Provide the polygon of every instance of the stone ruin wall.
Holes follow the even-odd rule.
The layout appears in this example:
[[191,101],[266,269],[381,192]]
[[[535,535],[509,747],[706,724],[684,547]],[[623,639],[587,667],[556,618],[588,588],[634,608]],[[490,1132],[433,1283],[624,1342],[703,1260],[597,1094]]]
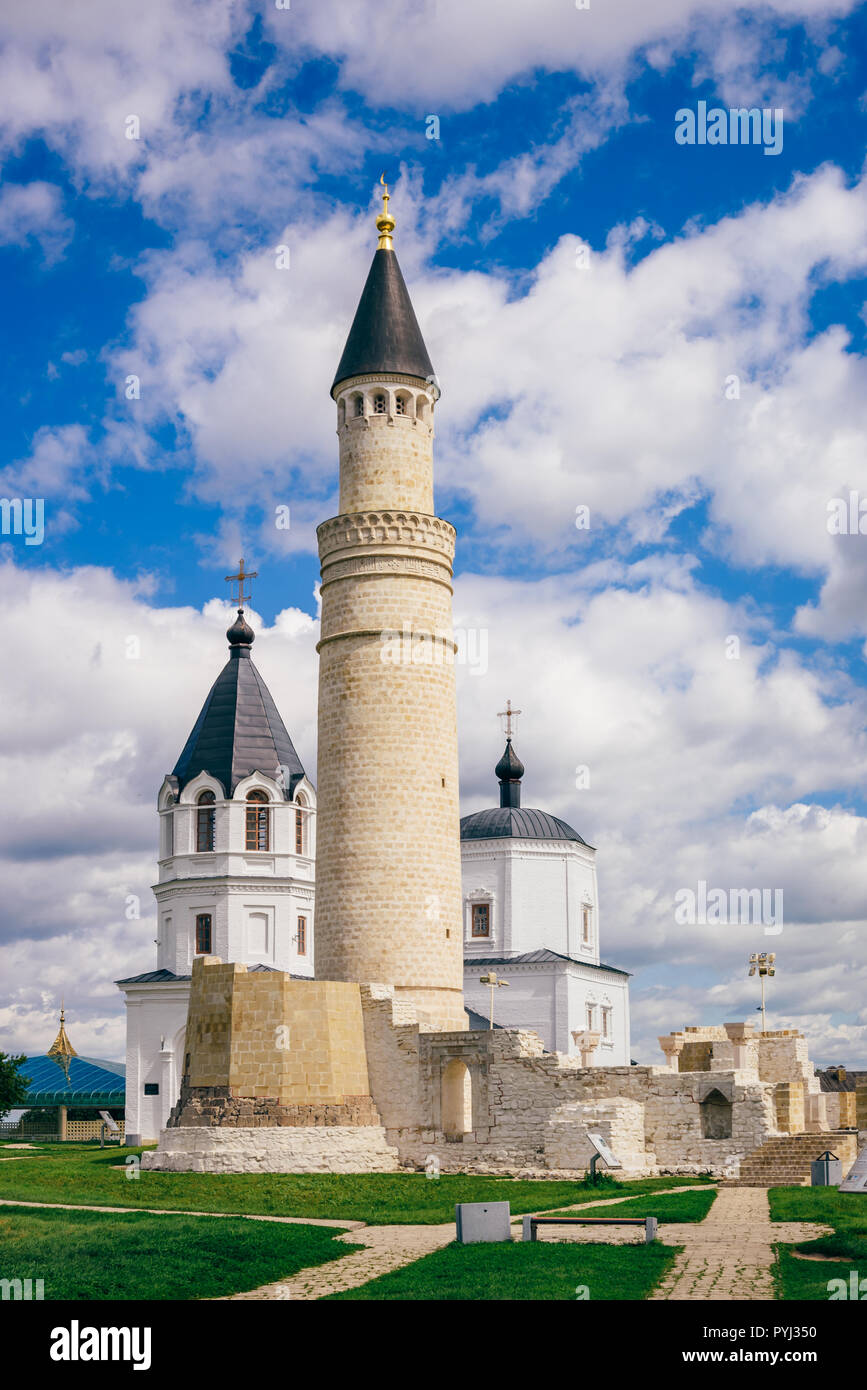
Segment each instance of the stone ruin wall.
[[[551,1170],[586,1168],[593,1150],[586,1137],[588,1127],[606,1137],[629,1172],[645,1173],[657,1168],[722,1172],[734,1157],[753,1151],[777,1130],[774,1084],[745,1076],[681,1073],[662,1067],[582,1068],[578,1058],[545,1053],[538,1035],[524,1030],[424,1034],[408,1013],[392,1015],[392,994],[385,987],[364,987],[362,995],[371,1090],[390,1143],[397,1147],[402,1161],[421,1167],[434,1154],[442,1169]],[[466,1064],[472,1079],[472,1130],[458,1138],[444,1134],[442,1110],[443,1073],[455,1060]],[[733,1102],[731,1138],[704,1139],[699,1104],[712,1089]]]

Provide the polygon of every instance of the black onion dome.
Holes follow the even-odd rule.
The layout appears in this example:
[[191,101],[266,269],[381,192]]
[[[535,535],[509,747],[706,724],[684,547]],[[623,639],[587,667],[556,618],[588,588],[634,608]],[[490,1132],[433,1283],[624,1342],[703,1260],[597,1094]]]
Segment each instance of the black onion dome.
[[337,370],[332,388],[332,395],[340,383],[354,376],[387,373],[412,376],[425,380],[434,379],[434,372],[394,250],[381,248],[376,251]]
[[515,752],[510,738],[508,738],[504,752],[500,760],[495,767],[495,773],[498,779],[502,781],[520,780],[524,774],[525,768]]
[[587,843],[575,830],[562,820],[550,814],[537,809],[508,806],[502,806],[477,812],[462,818],[460,822],[460,837],[462,841],[501,838],[569,841],[581,844]]
[[243,615],[243,608],[239,608],[236,620],[227,630],[226,634],[230,647],[251,646],[255,638],[255,633],[246,621]]

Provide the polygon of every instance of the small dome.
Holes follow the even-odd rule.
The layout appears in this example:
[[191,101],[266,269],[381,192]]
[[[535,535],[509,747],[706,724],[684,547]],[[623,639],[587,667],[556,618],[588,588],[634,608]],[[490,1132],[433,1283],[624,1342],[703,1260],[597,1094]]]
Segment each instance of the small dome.
[[243,617],[243,608],[239,608],[237,617],[235,621],[226,632],[230,647],[234,648],[251,646],[255,638],[255,633]]
[[519,780],[523,777],[525,769],[513,748],[511,738],[508,738],[504,752],[495,769],[495,774],[500,781],[512,781]]
[[587,843],[573,828],[559,818],[537,809],[506,806],[476,812],[461,819],[460,826],[460,837],[462,841],[485,839],[497,839],[566,840],[581,844]]

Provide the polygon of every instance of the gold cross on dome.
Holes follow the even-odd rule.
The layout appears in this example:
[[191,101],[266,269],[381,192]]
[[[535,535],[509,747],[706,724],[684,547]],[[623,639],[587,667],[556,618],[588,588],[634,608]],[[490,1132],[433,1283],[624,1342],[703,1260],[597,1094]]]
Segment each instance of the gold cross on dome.
[[520,710],[513,710],[511,706],[511,701],[507,699],[505,711],[499,712],[498,717],[505,721],[503,727],[507,738],[511,740],[513,732],[513,721],[523,712]]
[[233,583],[237,583],[238,587],[237,602],[239,608],[243,608],[244,604],[251,599],[251,594],[244,594],[244,585],[246,580],[258,577],[257,572],[253,572],[245,571],[243,558],[241,558],[239,566],[239,572],[233,575],[225,577],[226,582]]

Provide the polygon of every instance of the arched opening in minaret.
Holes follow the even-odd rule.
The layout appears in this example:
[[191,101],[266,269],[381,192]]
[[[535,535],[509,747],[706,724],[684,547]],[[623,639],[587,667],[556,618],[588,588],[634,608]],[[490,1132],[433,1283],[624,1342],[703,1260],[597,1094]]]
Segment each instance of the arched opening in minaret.
[[373,398],[373,413],[376,415],[385,415],[387,412],[387,400],[384,393],[376,393]]
[[395,413],[399,416],[412,416],[412,397],[409,392],[401,391],[395,395]]
[[472,1079],[470,1071],[466,1063],[457,1057],[447,1063],[442,1072],[441,1091],[441,1108],[443,1133],[449,1138],[459,1138],[472,1131]]
[[732,1137],[732,1103],[717,1089],[712,1089],[700,1104],[702,1137],[709,1139],[728,1139]]
[[354,395],[351,399],[351,412],[354,417],[362,417],[364,414],[364,399],[363,395],[359,393]]

